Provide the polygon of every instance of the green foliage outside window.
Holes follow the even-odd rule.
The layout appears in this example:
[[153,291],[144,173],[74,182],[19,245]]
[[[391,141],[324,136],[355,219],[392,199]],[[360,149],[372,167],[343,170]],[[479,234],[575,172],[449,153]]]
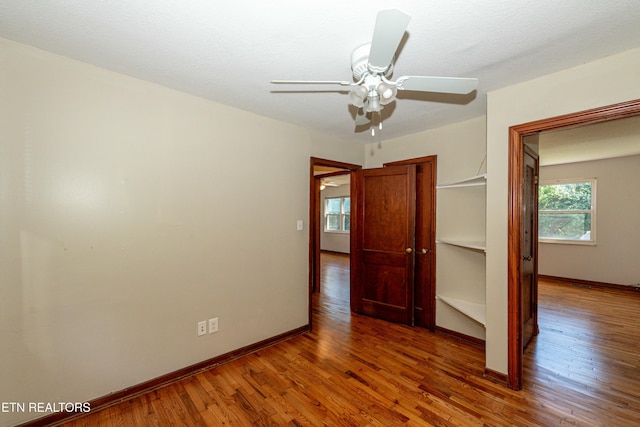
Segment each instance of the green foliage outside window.
[[592,240],[592,221],[594,210],[594,190],[593,185],[595,181],[588,181],[557,183],[539,186],[538,209],[539,214],[538,231],[539,238],[544,239],[573,240]]

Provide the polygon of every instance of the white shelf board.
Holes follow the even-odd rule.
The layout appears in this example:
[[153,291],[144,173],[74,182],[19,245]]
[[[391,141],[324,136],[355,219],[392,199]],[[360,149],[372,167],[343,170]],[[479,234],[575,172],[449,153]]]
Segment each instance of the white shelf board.
[[486,174],[482,174],[476,176],[457,181],[449,183],[438,185],[435,188],[439,189],[453,188],[460,187],[479,186],[486,185]]
[[441,295],[437,295],[435,299],[440,300],[455,309],[474,320],[486,327],[486,305],[458,299],[447,297]]
[[486,242],[480,241],[466,241],[458,240],[440,239],[435,242],[437,243],[446,244],[464,248],[473,250],[477,251],[486,252]]

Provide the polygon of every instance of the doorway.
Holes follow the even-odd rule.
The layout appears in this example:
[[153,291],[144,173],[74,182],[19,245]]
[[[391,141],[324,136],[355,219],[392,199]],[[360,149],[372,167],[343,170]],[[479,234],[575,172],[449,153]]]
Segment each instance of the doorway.
[[[313,293],[321,292],[321,227],[323,227],[323,222],[321,216],[321,180],[320,176],[330,174],[348,174],[350,177],[350,198],[352,202],[357,199],[356,188],[354,181],[355,172],[362,169],[362,166],[348,163],[312,157],[310,160],[310,205],[309,240],[309,324],[312,328],[312,315]],[[353,240],[350,235],[350,252],[353,252]],[[350,271],[353,271],[352,261],[350,257]],[[353,217],[353,210],[351,213]]]
[[[524,220],[522,208],[525,196],[521,183],[524,170],[525,137],[541,132],[613,120],[640,115],[640,100],[626,102],[523,124],[511,127],[509,131],[509,177],[508,254],[508,384],[510,388],[518,390],[522,388],[523,364],[523,333],[524,329],[522,300],[523,296],[522,278],[524,253],[521,236],[523,232]],[[537,228],[537,216],[534,220]],[[537,305],[537,301],[532,302]]]

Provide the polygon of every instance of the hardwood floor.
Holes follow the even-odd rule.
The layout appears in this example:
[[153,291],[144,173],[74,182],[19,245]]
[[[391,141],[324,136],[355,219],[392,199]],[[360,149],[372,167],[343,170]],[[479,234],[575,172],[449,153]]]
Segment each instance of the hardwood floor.
[[567,420],[575,419],[585,423],[604,426],[623,426],[640,425],[640,331],[637,324],[640,319],[640,293],[636,292],[578,286],[563,283],[541,281],[539,285],[540,334],[526,350],[524,364],[525,392],[533,394],[540,402],[536,405]]
[[524,389],[518,392],[483,378],[484,350],[440,334],[350,314],[348,302],[349,270],[346,256],[323,254],[322,294],[314,296],[313,331],[254,353],[67,424],[71,426],[192,425],[390,426],[395,425],[426,426],[550,426],[555,425],[624,426],[637,425],[640,418],[640,334],[637,327],[640,311],[640,295],[609,290],[585,289],[560,284],[540,283],[540,333],[526,351]]

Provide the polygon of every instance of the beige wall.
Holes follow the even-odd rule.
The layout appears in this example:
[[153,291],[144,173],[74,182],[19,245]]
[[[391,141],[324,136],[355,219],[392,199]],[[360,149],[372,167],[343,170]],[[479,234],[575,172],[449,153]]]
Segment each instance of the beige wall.
[[485,125],[486,119],[485,116],[422,132],[382,142],[373,142],[365,146],[365,168],[381,167],[383,163],[424,156],[437,155],[437,174],[438,184],[445,183],[473,176],[486,170],[483,161],[486,151],[486,130]]
[[581,162],[609,158],[631,156],[640,154],[640,116],[633,116],[627,118],[603,122],[560,130],[543,132],[539,134],[540,166]]
[[640,208],[640,189],[637,185],[640,181],[640,155],[543,167],[540,168],[540,180],[596,178],[596,246],[546,243],[539,243],[539,274],[568,278],[624,285],[640,284],[640,265],[637,261],[640,238],[640,224],[637,219]]
[[487,174],[487,322],[486,361],[488,369],[507,374],[508,333],[507,328],[507,270],[508,156],[508,128],[514,125],[634,99],[640,98],[640,86],[637,82],[640,71],[640,49],[635,49],[580,66],[492,92],[488,94],[487,105]]
[[[309,157],[314,156],[362,164],[362,145],[339,141],[293,126],[204,100],[8,41],[0,40],[0,272],[0,400],[15,402],[86,401],[308,324],[308,243]],[[200,337],[196,335],[196,322],[218,316],[220,332]],[[0,425],[14,424],[43,414],[1,414]],[[304,219],[304,231],[296,231],[296,220]],[[264,191],[263,183],[271,183],[270,191]]]

